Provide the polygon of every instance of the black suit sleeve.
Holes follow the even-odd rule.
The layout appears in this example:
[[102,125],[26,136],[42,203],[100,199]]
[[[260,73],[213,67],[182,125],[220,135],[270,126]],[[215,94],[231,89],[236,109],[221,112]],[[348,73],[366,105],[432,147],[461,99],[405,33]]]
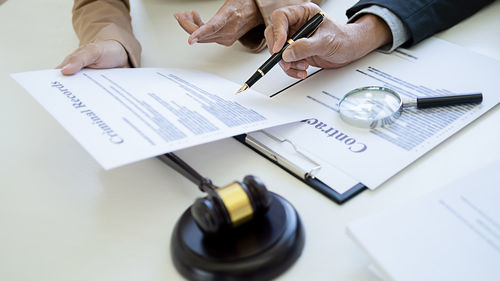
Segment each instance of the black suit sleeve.
[[410,40],[404,45],[413,45],[428,37],[438,32],[446,29],[454,25],[464,19],[470,16],[486,5],[495,0],[361,0],[347,11],[346,14],[349,18],[362,9],[372,5],[377,5],[388,9],[400,18],[410,34]]

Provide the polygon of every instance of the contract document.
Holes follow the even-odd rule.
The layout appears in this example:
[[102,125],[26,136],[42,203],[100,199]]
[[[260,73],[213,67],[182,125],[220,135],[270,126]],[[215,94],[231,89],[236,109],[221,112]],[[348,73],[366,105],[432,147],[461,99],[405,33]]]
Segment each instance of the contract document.
[[385,211],[348,224],[347,232],[371,258],[378,276],[387,281],[440,281],[445,280],[462,281],[471,280],[492,281],[500,279],[500,205],[497,200],[500,196],[500,160],[486,167],[453,182],[409,204]]
[[[390,54],[375,52],[356,62],[339,69],[323,70],[294,86],[278,94],[275,98],[285,95],[299,104],[302,111],[311,113],[315,116],[302,122],[272,128],[250,134],[251,139],[283,156],[291,153],[283,148],[284,140],[294,144],[300,155],[292,156],[288,159],[303,158],[295,163],[304,171],[310,171],[313,176],[342,194],[358,183],[374,189],[440,143],[495,106],[500,100],[498,89],[498,75],[500,71],[500,62],[472,52],[458,46],[436,38],[430,38],[411,49],[398,49]],[[337,106],[339,101],[348,91],[365,86],[381,86],[389,88],[401,94],[404,99],[433,96],[482,92],[484,101],[478,105],[466,105],[424,109],[416,109],[404,110],[400,118],[393,124],[385,128],[373,129],[361,129],[348,125],[340,119]],[[307,155],[308,159],[304,159],[303,155]]]
[[251,89],[240,95],[234,95],[240,85],[208,73],[190,70],[137,68],[137,69],[84,70],[72,76],[63,76],[59,70],[46,70],[14,74],[11,76],[28,91],[105,169],[109,169],[169,152],[212,141],[274,126],[302,120],[311,116],[306,112],[296,110],[294,105],[287,103],[288,96],[277,99],[272,99]]

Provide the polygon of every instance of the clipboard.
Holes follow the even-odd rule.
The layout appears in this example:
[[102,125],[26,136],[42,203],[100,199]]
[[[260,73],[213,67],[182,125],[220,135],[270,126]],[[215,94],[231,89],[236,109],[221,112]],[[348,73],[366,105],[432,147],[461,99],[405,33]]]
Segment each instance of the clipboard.
[[344,203],[367,188],[366,186],[361,183],[355,184],[345,192],[340,193],[317,178],[315,176],[315,171],[321,169],[322,167],[304,153],[289,140],[280,140],[269,134],[267,134],[263,131],[258,131],[263,133],[278,142],[286,142],[290,144],[296,154],[300,155],[312,164],[312,167],[305,167],[293,159],[293,157],[282,152],[277,152],[261,142],[250,134],[246,134],[235,136],[234,138],[245,145],[252,150],[280,167],[296,178],[314,189],[331,200],[340,205]]
[[[366,186],[359,182],[353,185],[346,191],[342,193],[337,192],[337,191],[314,176],[314,171],[323,168],[304,153],[300,151],[296,145],[291,140],[280,140],[269,134],[267,134],[270,138],[277,142],[288,142],[293,148],[294,152],[302,156],[314,165],[309,169],[303,167],[288,157],[288,155],[284,153],[278,153],[272,149],[253,138],[252,138],[250,134],[243,134],[233,137],[237,140],[255,152],[277,165],[299,180],[308,185],[329,199],[340,205],[344,203],[367,188]],[[322,71],[322,67],[305,78],[295,82],[269,96],[271,98],[281,93],[299,83]],[[264,133],[264,131],[259,131]]]

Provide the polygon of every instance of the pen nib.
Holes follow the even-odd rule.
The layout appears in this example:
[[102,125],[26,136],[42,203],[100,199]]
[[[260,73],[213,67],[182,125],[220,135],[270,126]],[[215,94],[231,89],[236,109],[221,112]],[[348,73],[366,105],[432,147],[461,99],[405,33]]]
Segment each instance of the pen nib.
[[249,85],[245,84],[235,93],[238,94],[246,90],[247,88],[248,90],[248,86]]

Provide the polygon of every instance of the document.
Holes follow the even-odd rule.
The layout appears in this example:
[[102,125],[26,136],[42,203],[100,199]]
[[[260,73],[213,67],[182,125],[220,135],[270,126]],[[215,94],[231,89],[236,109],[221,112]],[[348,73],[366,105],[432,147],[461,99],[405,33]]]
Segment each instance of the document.
[[135,69],[84,70],[72,76],[62,76],[59,70],[47,70],[13,74],[12,77],[30,93],[106,170],[133,162],[192,146],[244,133],[302,120],[311,117],[307,112],[295,110],[296,106],[287,102],[287,96],[277,99],[272,99],[251,89],[240,95],[234,95],[240,85],[211,74],[192,70],[143,68]]
[[484,281],[500,280],[500,205],[497,200],[500,196],[500,160],[437,190],[410,204],[390,210],[350,223],[347,228],[348,233],[370,256],[378,273],[384,280],[405,281],[479,280]]
[[[399,49],[390,54],[376,52],[350,65],[339,69],[323,70],[274,97],[285,95],[299,104],[302,111],[312,113],[314,117],[297,123],[266,129],[263,133],[279,140],[287,140],[311,160],[307,170],[318,165],[322,167],[314,172],[315,177],[340,193],[347,191],[356,183],[361,183],[371,189],[375,189],[387,180],[449,137],[498,104],[500,100],[497,82],[500,71],[500,62],[472,52],[458,46],[436,38],[430,38],[411,49]],[[365,86],[381,86],[389,88],[401,94],[406,101],[411,98],[482,92],[484,101],[480,104],[405,110],[395,123],[385,128],[368,130],[350,126],[341,120],[338,113],[338,102],[348,91]],[[268,146],[271,140],[261,133],[252,133],[251,136]]]

